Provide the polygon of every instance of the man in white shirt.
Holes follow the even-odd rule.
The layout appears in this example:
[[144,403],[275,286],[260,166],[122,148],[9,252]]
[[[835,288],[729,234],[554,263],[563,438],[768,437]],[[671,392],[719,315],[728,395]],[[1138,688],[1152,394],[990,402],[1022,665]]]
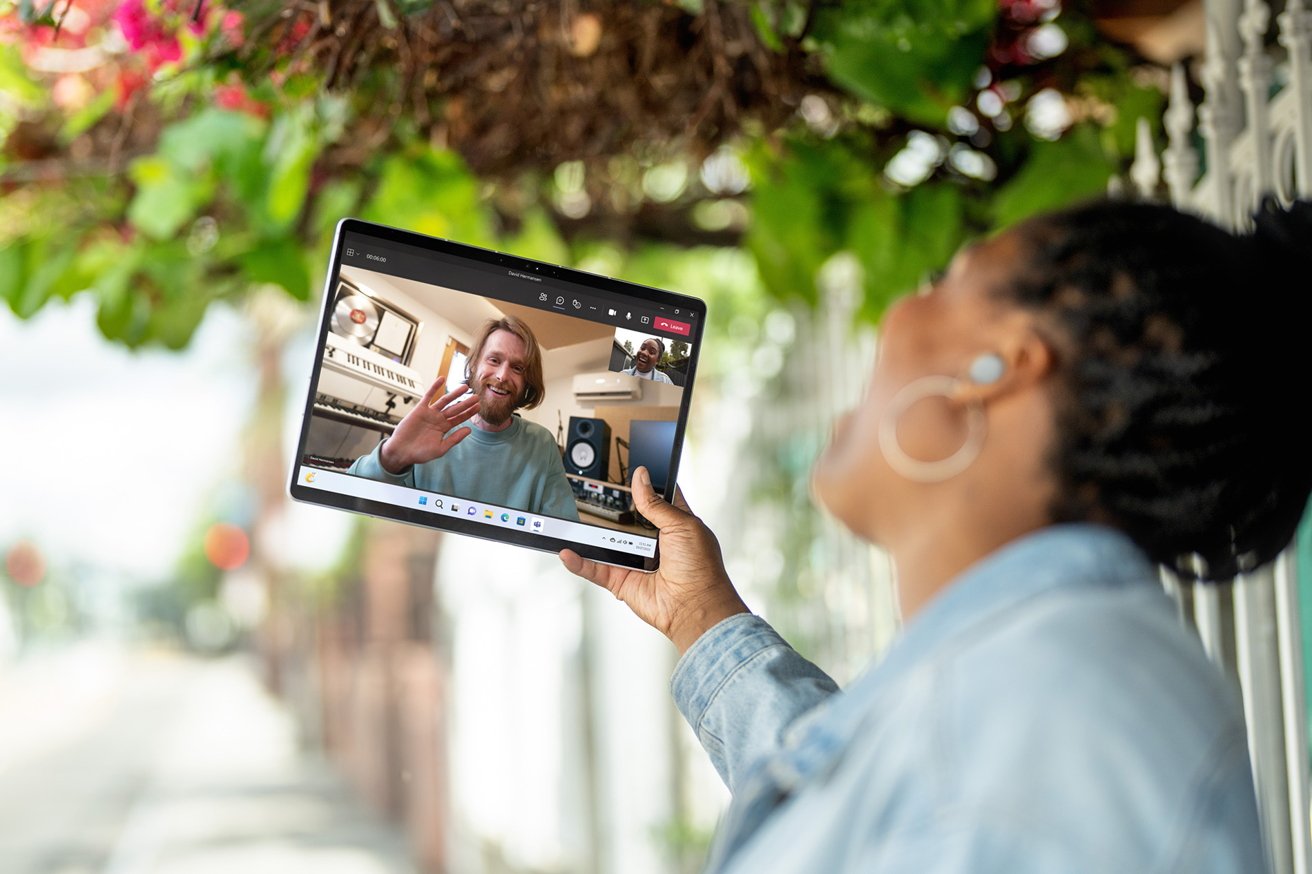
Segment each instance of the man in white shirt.
[[643,341],[634,357],[634,366],[621,371],[625,374],[635,375],[642,379],[673,385],[672,380],[664,373],[658,370],[656,366],[664,354],[664,347],[661,339],[650,337]]

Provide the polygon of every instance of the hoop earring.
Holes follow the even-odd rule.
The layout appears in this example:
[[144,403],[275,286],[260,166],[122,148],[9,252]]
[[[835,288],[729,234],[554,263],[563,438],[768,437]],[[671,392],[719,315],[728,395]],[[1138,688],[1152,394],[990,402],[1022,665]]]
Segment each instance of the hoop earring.
[[965,442],[953,453],[944,459],[927,461],[914,458],[905,452],[898,441],[897,426],[900,419],[913,404],[933,396],[950,397],[961,383],[954,377],[933,375],[920,378],[908,384],[897,392],[879,425],[878,436],[879,447],[890,467],[898,474],[909,480],[925,483],[943,482],[965,471],[976,459],[983,444],[987,428],[982,401],[975,399],[966,402],[967,424],[968,431]]

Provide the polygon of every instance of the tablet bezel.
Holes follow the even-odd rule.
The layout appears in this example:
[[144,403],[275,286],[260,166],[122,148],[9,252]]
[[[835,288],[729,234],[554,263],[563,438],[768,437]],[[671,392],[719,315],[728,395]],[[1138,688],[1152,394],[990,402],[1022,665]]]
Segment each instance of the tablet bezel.
[[[297,442],[289,476],[288,493],[293,500],[485,539],[555,553],[566,547],[591,560],[650,573],[660,565],[659,541],[654,530],[650,536],[658,540],[655,552],[650,556],[595,546],[552,536],[470,522],[466,519],[306,486],[299,480],[325,349],[334,294],[340,274],[345,236],[350,233],[372,236],[386,243],[403,245],[449,257],[467,258],[485,265],[528,272],[559,282],[574,283],[584,288],[649,304],[671,306],[697,314],[688,319],[691,354],[679,405],[669,477],[663,498],[673,500],[702,342],[706,312],[705,302],[695,297],[502,252],[354,218],[343,218],[337,223],[325,278],[313,363],[307,381]],[[597,525],[599,531],[613,530]]]

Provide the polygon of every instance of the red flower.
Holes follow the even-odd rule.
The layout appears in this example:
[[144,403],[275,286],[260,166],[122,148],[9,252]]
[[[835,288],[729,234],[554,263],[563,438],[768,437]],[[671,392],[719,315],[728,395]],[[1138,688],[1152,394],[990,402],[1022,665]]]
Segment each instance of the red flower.
[[148,76],[140,71],[131,69],[124,69],[119,71],[117,80],[115,84],[116,94],[116,108],[121,111],[125,109],[135,93],[143,88],[148,83]]
[[220,31],[229,44],[234,47],[241,47],[244,42],[244,17],[239,11],[229,10],[223,14],[220,24]]
[[241,83],[220,85],[215,88],[214,93],[215,102],[219,107],[227,110],[246,113],[261,118],[267,118],[269,113],[268,106],[250,97]]

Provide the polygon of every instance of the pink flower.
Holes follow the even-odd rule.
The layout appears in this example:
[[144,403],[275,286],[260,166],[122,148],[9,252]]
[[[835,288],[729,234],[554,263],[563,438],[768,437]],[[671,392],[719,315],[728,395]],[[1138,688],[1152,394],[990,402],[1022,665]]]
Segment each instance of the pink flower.
[[220,24],[220,30],[230,45],[234,47],[241,47],[244,42],[244,17],[239,11],[229,10],[223,14]]
[[125,0],[112,14],[112,19],[119,27],[130,48],[140,53],[152,71],[167,63],[178,61],[182,55],[181,46],[175,34],[165,27],[165,22],[153,16],[143,0]]
[[144,0],[126,0],[113,12],[112,19],[119,27],[130,48],[137,51],[153,39],[152,30],[154,23],[144,5]]

